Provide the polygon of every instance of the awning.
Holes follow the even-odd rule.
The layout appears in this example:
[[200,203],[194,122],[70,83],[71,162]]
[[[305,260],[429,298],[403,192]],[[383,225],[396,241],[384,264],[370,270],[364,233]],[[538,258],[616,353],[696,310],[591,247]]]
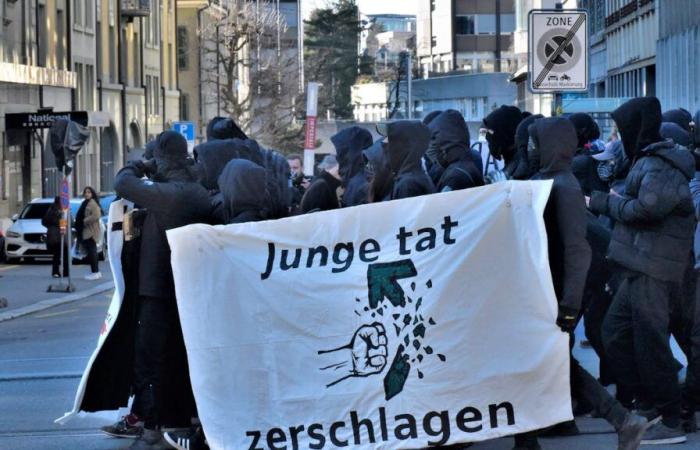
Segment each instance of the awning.
[[91,112],[88,112],[88,127],[110,127],[110,114],[106,112],[102,111],[95,111]]
[[521,66],[517,71],[512,74],[509,80],[511,82],[515,82],[515,83],[519,82],[524,81],[527,79],[528,71],[528,67],[526,66]]

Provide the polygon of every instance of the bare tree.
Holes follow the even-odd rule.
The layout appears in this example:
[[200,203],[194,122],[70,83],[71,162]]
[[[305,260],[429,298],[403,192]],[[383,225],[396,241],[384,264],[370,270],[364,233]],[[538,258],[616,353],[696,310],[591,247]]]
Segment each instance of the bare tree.
[[202,81],[209,87],[209,93],[204,100],[207,104],[218,104],[219,109],[235,120],[246,133],[266,145],[283,150],[301,149],[303,128],[295,119],[302,101],[299,89],[297,40],[287,35],[287,25],[275,2],[268,0],[223,0],[222,5],[227,14],[219,20],[206,25],[200,30],[202,41],[203,65],[213,70],[205,70]]

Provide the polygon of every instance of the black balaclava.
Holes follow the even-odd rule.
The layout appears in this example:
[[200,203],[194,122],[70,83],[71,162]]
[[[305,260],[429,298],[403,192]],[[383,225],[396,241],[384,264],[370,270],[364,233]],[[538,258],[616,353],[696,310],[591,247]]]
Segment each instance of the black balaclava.
[[600,131],[594,119],[589,114],[583,113],[575,113],[568,117],[574,126],[576,130],[578,141],[577,145],[579,149],[584,148],[586,144],[600,137]]
[[441,167],[446,168],[452,163],[459,160],[464,157],[468,156],[470,139],[469,131],[462,115],[458,111],[449,109],[440,114],[431,121],[428,126],[431,134],[431,142],[425,155],[433,162],[437,162]]
[[371,146],[373,142],[371,133],[363,128],[354,126],[342,130],[331,137],[331,141],[335,147],[337,160],[339,165],[339,172],[344,188],[350,179],[359,173],[362,173],[364,166],[362,154],[363,150]]
[[622,140],[625,153],[630,160],[634,161],[639,152],[651,144],[662,141],[659,131],[662,121],[661,106],[657,97],[642,97],[630,100],[622,105],[614,111],[611,115],[616,124]]
[[193,162],[189,159],[187,142],[181,134],[174,131],[165,131],[158,135],[157,142],[154,152],[154,156],[156,163],[157,171],[154,177],[155,181],[168,181],[172,180],[183,181],[192,181],[193,176],[191,170]]
[[147,143],[144,150],[143,157],[144,160],[150,160],[154,158],[155,149],[157,145],[157,139],[153,139]]
[[211,133],[208,138],[210,140],[237,139],[245,140],[249,138],[231,118],[223,118],[212,124]]
[[487,133],[486,138],[489,145],[489,150],[492,156],[499,160],[503,158],[507,162],[511,160],[515,153],[515,135],[518,125],[523,119],[521,110],[513,106],[502,105],[501,107],[490,113],[487,117],[483,119],[483,126],[488,129],[493,130],[493,134]]

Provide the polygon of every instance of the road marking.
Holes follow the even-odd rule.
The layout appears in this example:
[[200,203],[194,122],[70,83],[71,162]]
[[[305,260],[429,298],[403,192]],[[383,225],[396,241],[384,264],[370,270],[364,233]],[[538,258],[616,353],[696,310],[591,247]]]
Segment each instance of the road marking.
[[76,309],[72,309],[64,311],[39,315],[36,315],[35,318],[46,318],[58,316],[63,315],[69,313],[78,311],[77,307]]
[[8,265],[0,267],[0,271],[4,271],[9,270],[20,267],[19,265]]

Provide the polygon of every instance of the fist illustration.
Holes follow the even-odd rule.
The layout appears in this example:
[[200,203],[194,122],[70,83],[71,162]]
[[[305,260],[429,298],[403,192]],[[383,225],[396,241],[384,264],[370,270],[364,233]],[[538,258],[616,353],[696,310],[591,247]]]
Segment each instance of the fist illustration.
[[356,331],[351,342],[353,374],[357,376],[366,376],[380,373],[386,365],[387,359],[387,339],[384,326],[380,322],[376,322],[370,325],[364,325]]

